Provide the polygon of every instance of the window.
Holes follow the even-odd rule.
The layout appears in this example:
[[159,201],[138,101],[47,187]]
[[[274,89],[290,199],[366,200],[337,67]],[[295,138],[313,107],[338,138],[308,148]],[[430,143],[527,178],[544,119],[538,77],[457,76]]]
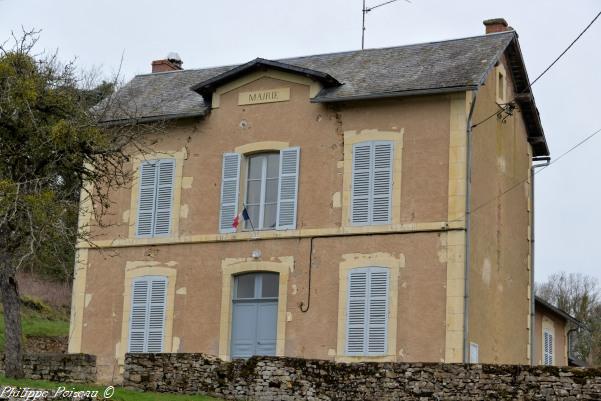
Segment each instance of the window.
[[476,343],[470,342],[470,351],[469,362],[475,364],[479,363],[479,345]]
[[352,225],[390,224],[391,220],[392,180],[393,146],[393,142],[389,141],[374,141],[353,144],[351,205],[350,218]]
[[170,234],[171,226],[173,195],[173,191],[175,172],[175,159],[161,159],[155,160],[145,161],[141,163],[139,173],[139,189],[138,204],[136,226],[136,233],[138,237],[144,237],[165,236]]
[[506,78],[504,66],[500,65],[496,69],[496,100],[498,104],[502,104],[506,103]]
[[237,153],[225,153],[223,160],[220,219],[219,228],[221,233],[235,233],[237,229],[233,222],[238,215],[239,203],[244,203],[247,209],[250,221],[245,222],[245,229],[262,230],[275,229],[279,230],[296,229],[298,181],[300,148],[294,147],[273,152],[254,154],[247,157],[246,192],[243,199],[239,199],[239,187],[241,155]]
[[385,355],[387,351],[388,297],[389,289],[389,272],[387,268],[379,267],[366,267],[349,270],[348,285],[346,331],[346,344],[345,351],[347,355],[369,356],[374,355]]
[[245,228],[258,230],[265,229],[274,229],[276,226],[276,219],[278,199],[279,168],[280,160],[279,153],[263,153],[250,156],[248,159],[248,173],[246,191],[246,205],[250,220],[246,222]]
[[550,329],[545,329],[543,335],[543,365],[553,365],[554,363],[553,356],[554,350],[553,337],[553,333]]
[[129,327],[129,331],[128,352],[163,352],[163,347],[164,327],[166,302],[167,284],[167,278],[159,276],[145,276],[135,279],[132,283],[132,297]]

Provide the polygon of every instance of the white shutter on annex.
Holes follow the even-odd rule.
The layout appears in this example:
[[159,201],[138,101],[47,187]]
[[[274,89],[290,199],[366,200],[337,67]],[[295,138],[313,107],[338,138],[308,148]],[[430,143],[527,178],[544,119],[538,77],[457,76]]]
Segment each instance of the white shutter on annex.
[[146,276],[134,279],[132,283],[132,296],[129,329],[128,352],[163,352],[164,327],[166,303],[167,283],[167,278],[158,276]]
[[219,231],[222,233],[231,233],[237,231],[232,225],[235,217],[238,213],[239,184],[240,172],[240,154],[236,153],[225,153],[223,156],[221,192],[220,210]]
[[292,148],[284,149],[280,151],[280,163],[279,172],[278,195],[277,218],[276,230],[296,229],[297,208],[299,164],[300,147],[294,147]]
[[380,267],[366,267],[349,270],[348,282],[346,336],[346,346],[345,351],[347,355],[387,355],[387,329],[388,319],[389,269]]
[[350,222],[355,225],[386,224],[391,222],[393,152],[394,146],[392,141],[374,141],[353,144],[352,167],[352,179]]
[[139,179],[139,190],[136,231],[138,237],[143,237],[162,236],[170,234],[171,228],[173,197],[173,191],[175,176],[175,159],[161,159],[157,160],[144,161],[140,164]]
[[544,333],[543,356],[543,364],[546,365],[553,365],[553,335],[551,331],[545,330]]

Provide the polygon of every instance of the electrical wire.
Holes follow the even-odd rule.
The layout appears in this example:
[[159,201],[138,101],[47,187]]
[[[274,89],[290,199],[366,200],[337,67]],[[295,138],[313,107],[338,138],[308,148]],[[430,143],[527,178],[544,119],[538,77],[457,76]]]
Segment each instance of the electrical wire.
[[[601,15],[601,10],[592,20],[569,45],[569,46],[562,51],[559,56],[555,58],[556,59],[524,89],[518,93],[518,95],[523,93],[527,91],[555,65],[569,50],[584,34],[596,21]],[[508,102],[503,105],[500,110],[492,114],[476,124],[472,125],[472,129],[482,124],[490,119],[495,116],[498,115],[504,111],[506,106],[512,104],[515,99],[516,95],[512,100]]]
[[[536,175],[555,164],[564,157],[573,151],[587,142],[595,136],[601,132],[601,128],[599,128],[561,154],[547,165],[534,172],[533,174]],[[527,182],[530,177],[526,177],[528,178],[521,180],[518,182],[494,197],[476,207],[470,211],[470,215],[493,202],[499,199],[506,194],[518,187]],[[451,222],[455,222],[462,221],[466,217],[466,213],[460,217],[456,219],[449,221]]]

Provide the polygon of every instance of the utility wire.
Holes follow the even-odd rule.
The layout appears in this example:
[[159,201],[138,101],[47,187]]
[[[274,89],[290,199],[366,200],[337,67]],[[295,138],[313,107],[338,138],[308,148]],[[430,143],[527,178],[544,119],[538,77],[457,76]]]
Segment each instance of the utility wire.
[[[518,93],[518,95],[523,93],[527,91],[555,65],[569,50],[584,34],[596,21],[601,15],[601,10],[593,19],[575,39],[570,43],[568,47],[564,49],[558,57],[540,74],[531,82],[528,86]],[[491,118],[505,111],[505,107],[510,104],[515,100],[515,95],[512,100],[503,105],[500,110],[492,114],[481,121],[471,126],[472,129],[482,124],[487,121]]]
[[[543,167],[538,170],[534,171],[533,175],[535,175],[550,167],[555,164],[561,159],[573,151],[587,142],[595,136],[601,132],[601,128],[599,128],[564,152],[556,158],[549,163],[548,165]],[[525,179],[521,180],[499,194],[471,210],[470,213],[473,213],[495,201],[519,186],[528,181],[529,177]],[[465,214],[460,217],[450,221],[453,222],[462,221],[466,214]]]

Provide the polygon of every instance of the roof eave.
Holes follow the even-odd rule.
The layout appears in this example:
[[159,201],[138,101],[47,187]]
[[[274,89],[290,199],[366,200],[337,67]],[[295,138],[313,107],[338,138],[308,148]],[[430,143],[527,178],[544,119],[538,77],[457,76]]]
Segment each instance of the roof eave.
[[468,86],[446,87],[422,89],[400,91],[394,92],[384,92],[371,94],[352,96],[330,97],[317,95],[314,99],[310,99],[312,103],[331,103],[366,100],[372,100],[386,98],[394,98],[414,96],[425,95],[443,94],[450,93],[469,91],[478,89],[476,85],[470,85]]
[[205,117],[208,113],[208,108],[205,107],[204,109],[198,112],[186,113],[178,113],[152,116],[138,117],[131,117],[119,119],[105,120],[101,121],[102,124],[111,125],[122,125],[131,124],[148,123],[166,121],[189,118],[194,118]]

